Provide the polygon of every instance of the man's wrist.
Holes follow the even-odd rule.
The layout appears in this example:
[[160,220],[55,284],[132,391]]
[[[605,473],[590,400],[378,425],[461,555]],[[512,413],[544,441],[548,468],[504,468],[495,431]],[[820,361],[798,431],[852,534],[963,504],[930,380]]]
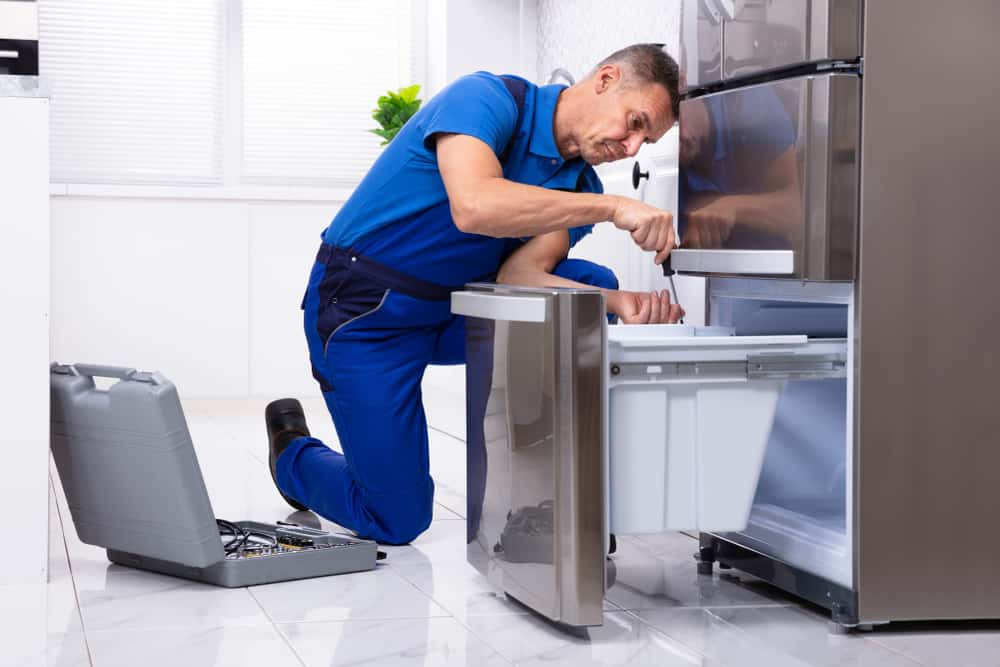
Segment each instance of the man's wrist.
[[607,204],[607,207],[604,213],[606,221],[614,222],[618,215],[618,211],[623,197],[619,195],[611,194],[602,195]]
[[618,310],[620,295],[620,291],[611,289],[601,288],[601,292],[605,298],[605,308],[607,312],[619,315]]

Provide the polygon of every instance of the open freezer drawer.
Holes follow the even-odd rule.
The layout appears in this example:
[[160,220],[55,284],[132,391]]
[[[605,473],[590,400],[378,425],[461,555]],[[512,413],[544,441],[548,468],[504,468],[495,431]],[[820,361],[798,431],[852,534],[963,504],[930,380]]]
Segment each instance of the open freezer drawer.
[[844,341],[811,341],[804,336],[735,337],[720,329],[665,325],[608,326],[600,291],[478,284],[452,295],[452,312],[466,316],[467,430],[467,559],[497,587],[548,618],[572,626],[601,625],[609,532],[656,532],[685,529],[710,531],[741,530],[746,523],[781,385],[787,378],[826,377],[844,373]]
[[733,336],[731,328],[666,325],[620,325],[611,327],[608,335],[609,390],[609,490],[610,530],[616,533],[646,533],[673,530],[739,531],[746,527],[782,387],[787,380],[820,379],[845,376],[846,340],[811,340],[805,336]]

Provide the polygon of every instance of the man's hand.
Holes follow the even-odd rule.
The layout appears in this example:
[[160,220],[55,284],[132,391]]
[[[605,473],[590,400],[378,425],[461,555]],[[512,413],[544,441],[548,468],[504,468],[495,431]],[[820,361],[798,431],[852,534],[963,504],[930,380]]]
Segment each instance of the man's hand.
[[623,323],[630,324],[675,323],[685,315],[685,311],[676,303],[671,303],[669,290],[663,290],[659,292],[635,292],[620,290],[606,293],[607,309],[617,315]]
[[737,214],[735,207],[727,202],[728,197],[716,197],[694,203],[688,214],[688,222],[683,244],[685,248],[721,248],[728,239],[736,222]]
[[654,260],[657,265],[662,264],[675,246],[675,236],[672,214],[639,201],[625,197],[618,197],[618,203],[611,221],[617,228],[630,232],[633,239],[643,250],[655,250],[657,254]]

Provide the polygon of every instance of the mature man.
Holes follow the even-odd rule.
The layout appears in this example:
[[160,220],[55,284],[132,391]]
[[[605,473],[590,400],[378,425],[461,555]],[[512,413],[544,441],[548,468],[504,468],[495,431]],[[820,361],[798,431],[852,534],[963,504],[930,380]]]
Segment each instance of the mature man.
[[292,398],[272,402],[266,410],[271,473],[283,497],[298,510],[308,508],[362,536],[390,544],[407,543],[426,529],[431,521],[434,484],[429,474],[427,428],[419,386],[426,365],[464,362],[464,319],[450,314],[449,293],[471,281],[486,280],[537,286],[600,286],[610,314],[628,322],[673,322],[684,314],[666,293],[620,292],[610,270],[587,261],[566,259],[570,247],[600,221],[610,221],[662,263],[676,243],[671,215],[635,200],[604,194],[592,165],[636,155],[642,143],[658,141],[677,119],[678,65],[657,45],[633,45],[608,57],[574,87],[536,86],[520,78],[479,72],[459,79],[435,96],[402,128],[325,231],[303,303],[306,336],[313,370],[336,426],[343,455],[310,436],[299,403]]

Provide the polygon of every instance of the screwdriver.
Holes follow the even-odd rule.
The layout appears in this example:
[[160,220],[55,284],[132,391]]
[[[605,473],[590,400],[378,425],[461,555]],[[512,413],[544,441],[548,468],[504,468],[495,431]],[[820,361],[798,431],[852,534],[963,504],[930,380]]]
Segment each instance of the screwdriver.
[[[671,257],[668,255],[662,265],[663,273],[664,276],[668,277],[670,288],[672,294],[673,302],[680,306],[677,290],[674,283],[673,276],[676,272],[676,271],[672,269],[671,262]],[[680,318],[678,323],[683,324],[684,322],[683,318]]]

